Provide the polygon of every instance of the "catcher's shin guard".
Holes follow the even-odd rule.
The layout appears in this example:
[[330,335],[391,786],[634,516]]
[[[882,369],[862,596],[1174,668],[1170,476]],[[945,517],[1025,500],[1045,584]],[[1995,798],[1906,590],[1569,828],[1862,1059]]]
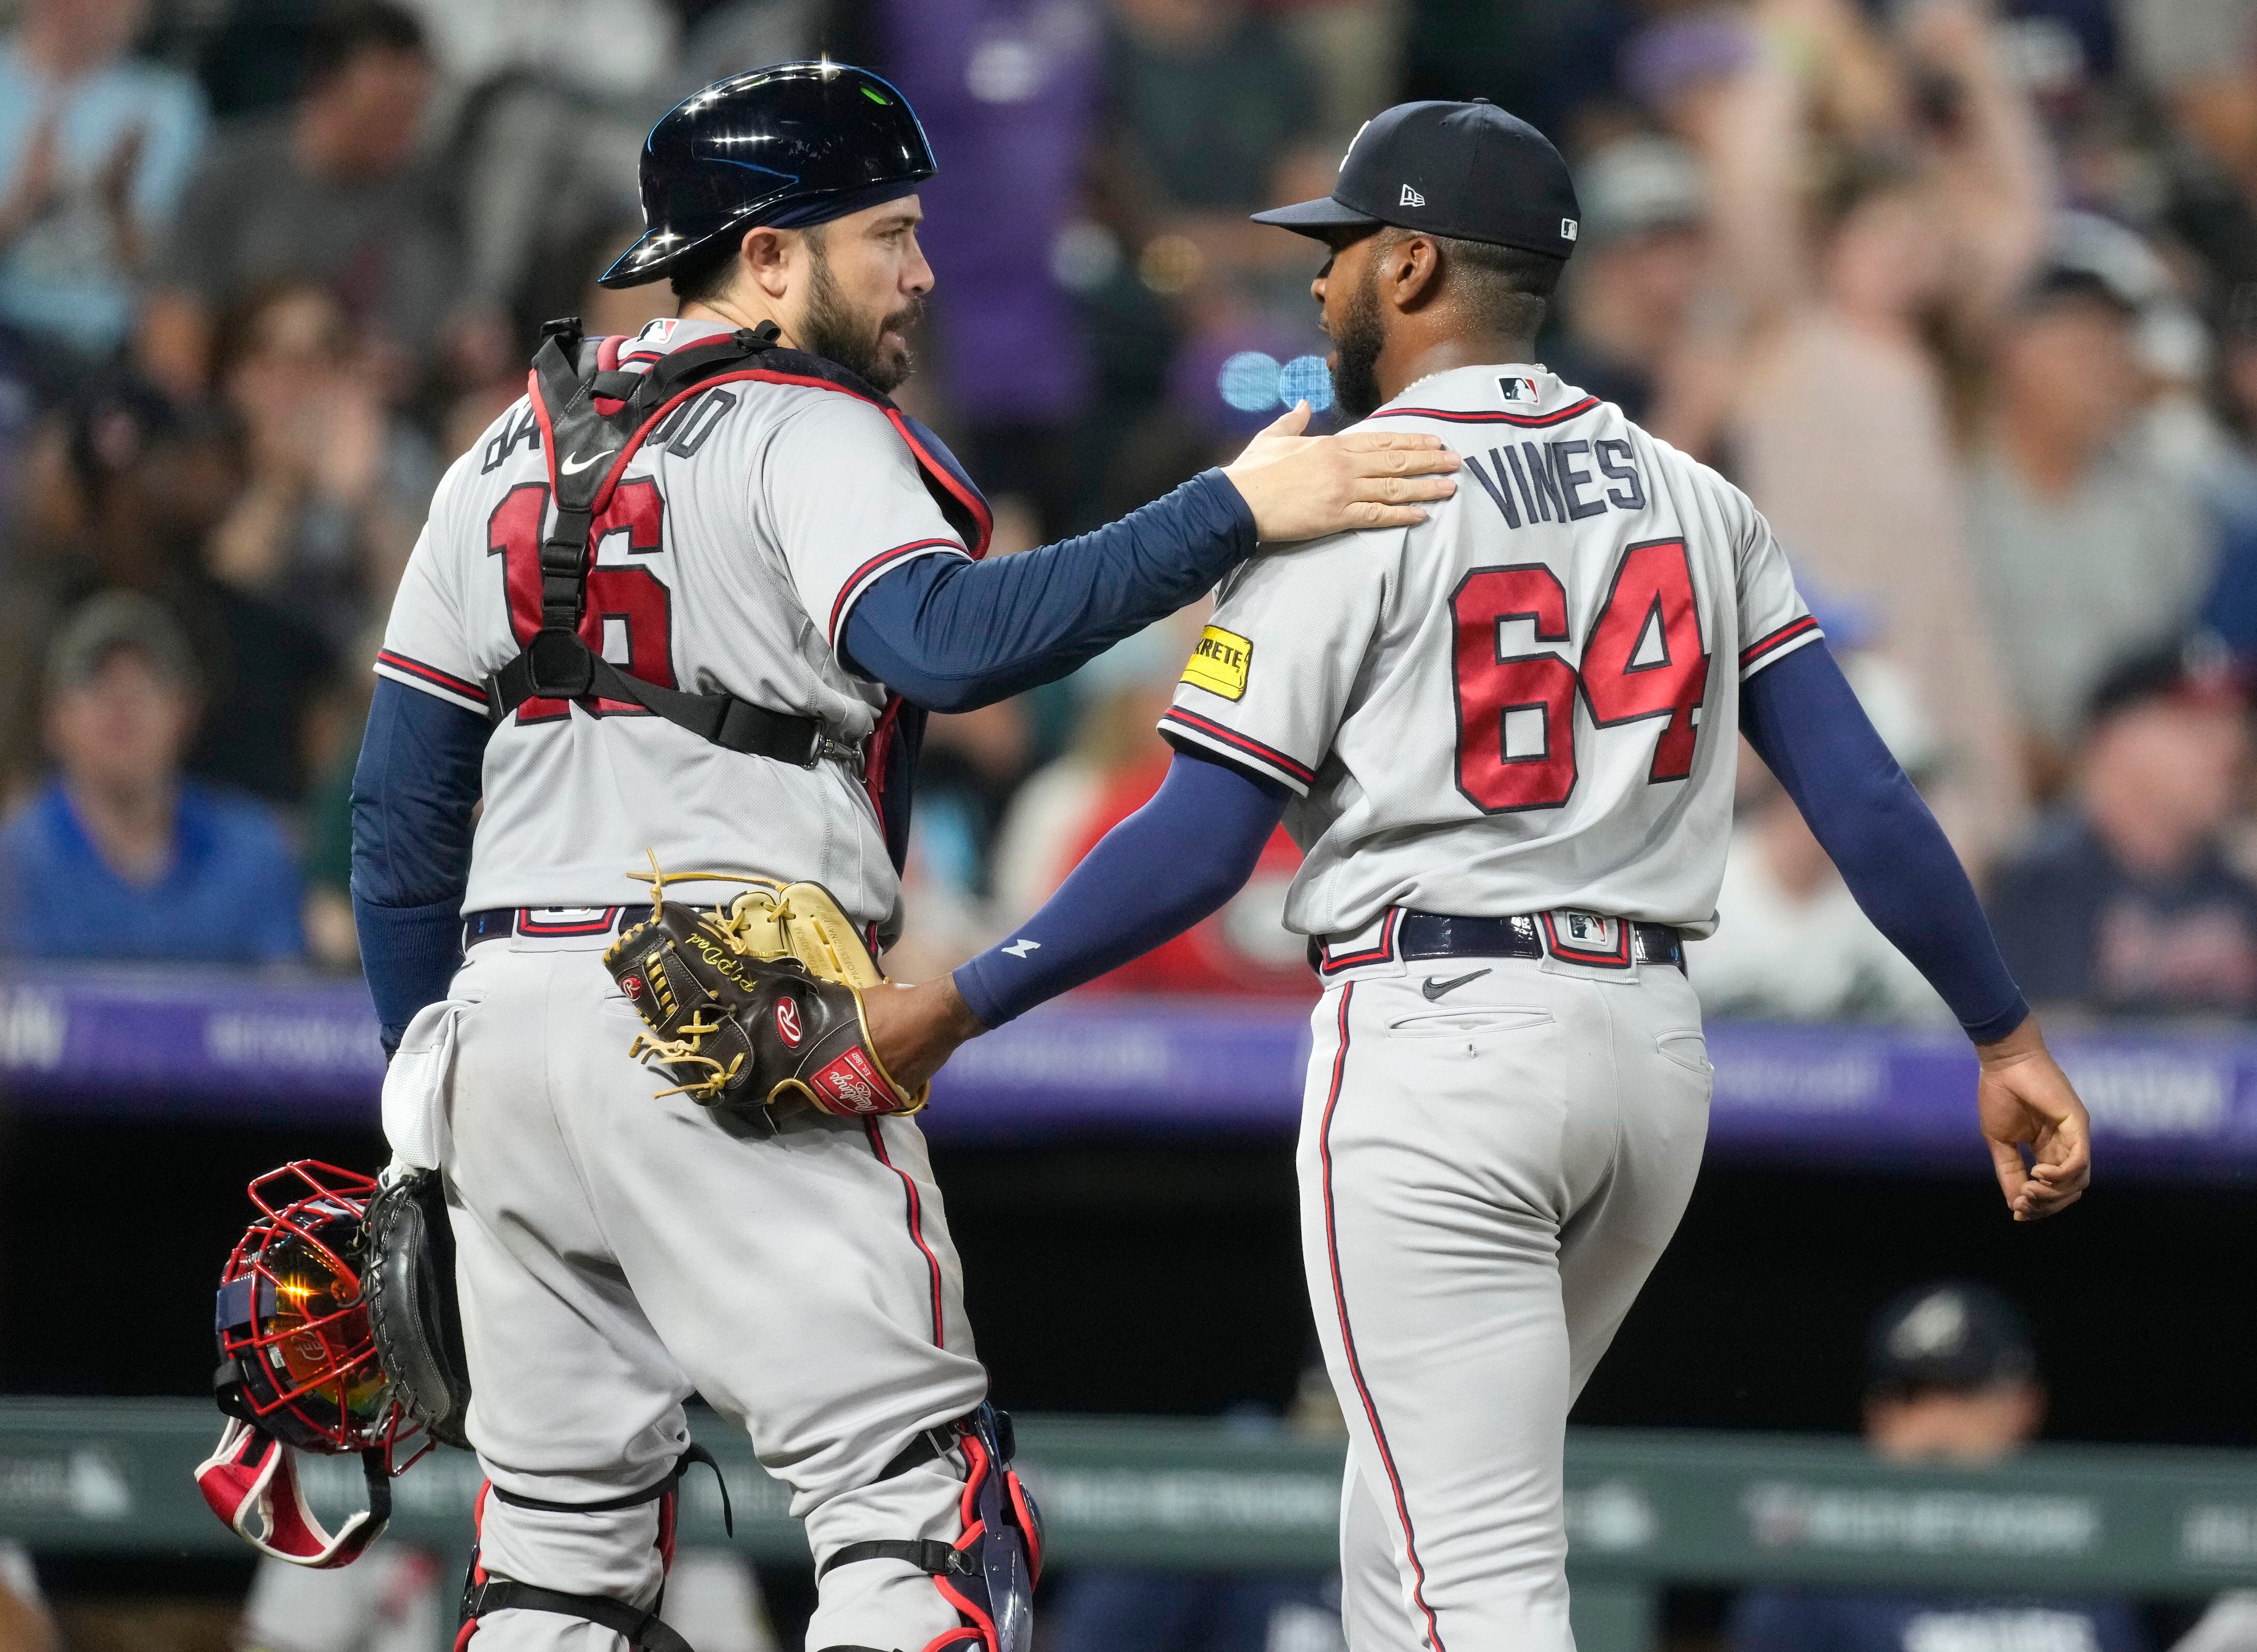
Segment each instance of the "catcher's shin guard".
[[[870,1560],[900,1560],[929,1573],[942,1595],[965,1620],[965,1626],[930,1641],[921,1652],[1028,1652],[1031,1645],[1032,1600],[1042,1558],[1042,1529],[1038,1508],[1013,1467],[1014,1445],[1008,1416],[985,1403],[954,1426],[968,1471],[959,1508],[964,1531],[953,1545],[936,1540],[879,1540],[846,1544],[827,1557],[818,1571],[818,1578],[838,1566]],[[834,1648],[825,1652],[853,1652],[853,1648]]]
[[[557,1591],[492,1575],[484,1565],[476,1540],[463,1591],[454,1652],[468,1652],[484,1614],[506,1610],[539,1611],[583,1620],[619,1634],[634,1652],[695,1652],[687,1641],[657,1615],[663,1604],[663,1583],[658,1600],[647,1612],[612,1597]],[[489,1483],[480,1491],[474,1514],[482,1535],[486,1500],[490,1495],[513,1506],[552,1512],[595,1514],[616,1511],[654,1501],[659,1504],[657,1538],[662,1571],[670,1570],[675,1547],[677,1487],[692,1464],[711,1467],[721,1484],[725,1530],[733,1536],[733,1519],[725,1483],[713,1458],[704,1447],[690,1444],[668,1475],[647,1490],[595,1503],[569,1504],[512,1493]]]

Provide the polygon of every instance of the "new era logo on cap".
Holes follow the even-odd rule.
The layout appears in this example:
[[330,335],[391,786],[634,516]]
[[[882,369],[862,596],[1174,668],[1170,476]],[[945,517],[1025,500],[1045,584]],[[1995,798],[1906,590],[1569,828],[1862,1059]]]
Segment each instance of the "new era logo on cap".
[[1555,258],[1567,258],[1579,237],[1580,215],[1571,177],[1559,152],[1540,131],[1478,98],[1469,102],[1426,101],[1397,105],[1368,121],[1350,146],[1330,196],[1256,213],[1254,219],[1326,240],[1342,229],[1370,230],[1394,222],[1421,232],[1516,247]]

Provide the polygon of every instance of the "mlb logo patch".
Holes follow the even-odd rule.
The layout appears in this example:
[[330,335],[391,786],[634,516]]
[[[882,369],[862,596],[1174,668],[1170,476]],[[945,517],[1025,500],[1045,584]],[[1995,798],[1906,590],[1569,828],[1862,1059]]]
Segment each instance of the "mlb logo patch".
[[1523,376],[1507,376],[1498,380],[1502,399],[1509,406],[1516,407],[1533,407],[1540,399],[1538,386],[1532,378]]
[[1572,218],[1563,218],[1560,224],[1560,234],[1562,239],[1570,242],[1577,241],[1579,233],[1579,222]]
[[1567,909],[1539,914],[1549,952],[1555,958],[1599,968],[1626,969],[1632,964],[1629,926],[1619,919],[1584,911]]

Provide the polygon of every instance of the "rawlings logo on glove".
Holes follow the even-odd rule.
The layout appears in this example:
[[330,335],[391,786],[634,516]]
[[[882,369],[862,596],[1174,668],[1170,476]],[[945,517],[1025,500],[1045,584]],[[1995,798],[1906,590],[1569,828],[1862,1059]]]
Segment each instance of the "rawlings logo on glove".
[[[884,979],[853,927],[822,886],[705,873],[663,874],[653,870],[654,908],[649,919],[621,934],[605,954],[605,964],[650,1031],[636,1039],[629,1052],[669,1074],[680,1092],[706,1105],[743,1100],[768,1104],[796,1094],[828,1114],[853,1116],[916,1112],[926,1103],[926,1089],[911,1095],[895,1083],[869,1046],[860,995]],[[724,910],[701,910],[664,900],[667,884],[714,879],[751,886]]]

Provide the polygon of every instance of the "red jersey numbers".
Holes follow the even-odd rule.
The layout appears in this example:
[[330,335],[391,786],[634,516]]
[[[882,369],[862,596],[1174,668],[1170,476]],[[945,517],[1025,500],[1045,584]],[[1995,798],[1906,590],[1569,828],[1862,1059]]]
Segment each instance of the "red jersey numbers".
[[[1557,575],[1543,563],[1475,570],[1466,576],[1452,597],[1455,656],[1454,692],[1458,724],[1457,780],[1461,791],[1486,814],[1558,807],[1568,801],[1578,778],[1573,723],[1578,684],[1599,728],[1665,717],[1648,775],[1650,783],[1688,777],[1697,735],[1694,717],[1706,692],[1709,659],[1702,645],[1687,554],[1681,540],[1631,546],[1584,647],[1579,672],[1569,658],[1566,593]],[[1503,651],[1506,625],[1530,621],[1533,641],[1562,647],[1510,655]]]
[[[661,687],[676,687],[671,660],[670,592],[646,567],[601,564],[590,569],[578,632],[589,646],[626,674]],[[512,629],[520,646],[528,644],[541,625],[540,542],[551,492],[547,484],[527,483],[513,488],[496,507],[488,524],[488,553],[502,555]],[[639,478],[620,483],[595,525],[591,541],[599,547],[608,535],[625,533],[630,555],[649,555],[662,549],[662,499],[652,480]],[[526,700],[515,713],[520,725],[562,717],[568,710],[562,701],[535,697]],[[598,697],[583,703],[593,715],[648,715],[641,707]]]
[[1582,670],[1584,694],[1599,727],[1666,716],[1648,776],[1650,782],[1685,779],[1690,774],[1697,732],[1693,716],[1705,695],[1709,660],[1703,651],[1687,552],[1681,540],[1635,544],[1627,549],[1605,605],[1585,646]]
[[1459,788],[1487,813],[1549,808],[1565,803],[1577,780],[1573,722],[1577,679],[1573,666],[1553,651],[1508,656],[1499,652],[1503,626],[1511,620],[1532,620],[1536,642],[1567,642],[1565,590],[1557,576],[1543,563],[1469,572],[1454,594]]

